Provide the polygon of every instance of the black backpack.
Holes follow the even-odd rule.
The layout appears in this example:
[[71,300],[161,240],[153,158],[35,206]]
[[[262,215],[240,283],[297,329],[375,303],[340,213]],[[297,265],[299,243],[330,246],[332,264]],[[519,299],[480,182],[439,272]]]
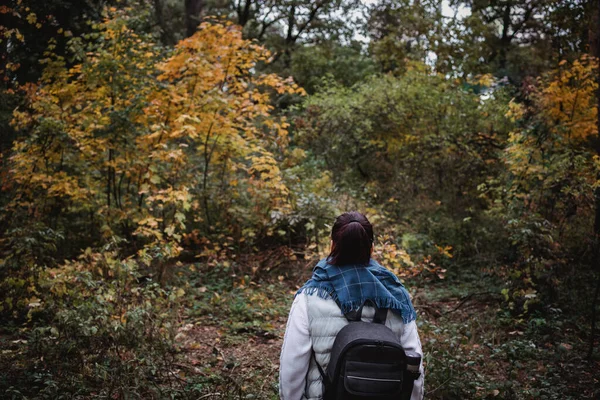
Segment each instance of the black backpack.
[[377,309],[372,323],[361,322],[362,308],[356,311],[344,315],[351,322],[340,330],[335,339],[326,373],[314,358],[324,383],[324,400],[364,400],[368,399],[389,400],[410,399],[414,382],[419,377],[420,355],[414,352],[404,351],[393,331],[384,325],[387,315],[387,309]]

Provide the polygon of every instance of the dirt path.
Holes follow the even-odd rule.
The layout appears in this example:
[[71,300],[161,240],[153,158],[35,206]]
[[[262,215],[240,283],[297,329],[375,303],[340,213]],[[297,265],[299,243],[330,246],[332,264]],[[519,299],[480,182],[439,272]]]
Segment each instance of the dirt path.
[[277,380],[279,365],[279,357],[285,325],[280,322],[273,332],[264,332],[260,334],[252,334],[242,333],[237,336],[233,336],[222,328],[215,326],[206,326],[191,324],[187,324],[180,329],[176,339],[179,347],[184,354],[184,360],[178,364],[181,374],[186,375],[191,374],[202,376],[212,387],[206,395],[212,395],[216,398],[256,398],[265,399],[272,398],[277,392]]

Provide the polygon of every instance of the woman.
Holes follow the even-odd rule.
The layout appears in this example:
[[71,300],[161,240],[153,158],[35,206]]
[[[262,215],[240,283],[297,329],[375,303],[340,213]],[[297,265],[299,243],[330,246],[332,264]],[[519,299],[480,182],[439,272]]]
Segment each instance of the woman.
[[[344,314],[356,310],[369,300],[381,308],[388,308],[385,325],[395,333],[404,349],[414,351],[422,357],[422,351],[415,321],[416,315],[407,291],[395,275],[371,259],[373,248],[373,228],[365,216],[357,212],[349,212],[338,216],[332,229],[331,252],[327,258],[320,261],[314,269],[312,277],[297,293],[290,311],[280,358],[280,398],[284,400],[321,399],[323,394],[323,383],[317,364],[326,370],[333,343],[337,334],[348,322]],[[421,374],[414,384],[411,400],[423,399],[423,369],[421,363],[420,370]],[[362,315],[363,321],[372,321],[375,311],[374,307],[365,306]]]

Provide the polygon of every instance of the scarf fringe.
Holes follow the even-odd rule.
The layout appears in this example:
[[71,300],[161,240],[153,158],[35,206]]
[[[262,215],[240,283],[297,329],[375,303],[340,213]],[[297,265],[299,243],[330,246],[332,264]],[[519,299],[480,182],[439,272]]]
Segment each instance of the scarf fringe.
[[302,287],[297,291],[296,296],[302,293],[309,295],[314,295],[314,294],[323,299],[333,299],[340,307],[343,314],[357,310],[368,301],[374,301],[377,308],[383,308],[390,309],[397,312],[402,318],[404,325],[416,320],[416,313],[413,307],[410,306],[410,302],[400,302],[394,298],[386,297],[380,297],[350,301],[340,304],[337,294],[330,287],[322,286],[313,286],[311,287]]
[[312,295],[317,294],[317,296],[323,299],[327,299],[332,298],[337,304],[338,298],[337,294],[333,291],[331,287],[323,286],[313,286],[311,287],[303,287],[298,290],[295,296],[300,295],[298,294],[304,293],[307,295]]

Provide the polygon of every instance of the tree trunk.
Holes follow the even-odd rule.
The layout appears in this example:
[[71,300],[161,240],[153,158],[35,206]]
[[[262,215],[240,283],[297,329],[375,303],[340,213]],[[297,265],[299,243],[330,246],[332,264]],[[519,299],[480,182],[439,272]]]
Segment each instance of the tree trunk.
[[286,69],[289,69],[291,65],[291,48],[294,44],[296,39],[293,34],[294,27],[296,23],[296,9],[295,5],[292,5],[289,12],[288,17],[288,24],[286,37],[285,41],[285,45],[283,62]]
[[164,5],[162,0],[153,0],[155,15],[157,24],[160,26],[161,32],[161,40],[164,45],[171,45],[175,43],[175,41],[172,32],[168,27],[165,20],[164,16],[163,7]]
[[[600,288],[600,201],[600,188],[596,188],[594,192],[595,204],[594,235],[595,257],[593,268],[598,276],[596,277],[597,281],[591,307],[591,329],[588,355],[589,360],[593,354],[595,340],[596,322],[596,311]],[[597,98],[597,136],[595,146],[596,153],[600,156],[600,0],[595,0],[596,8],[590,28],[590,49],[592,54],[596,59],[599,64],[599,68],[596,77],[598,85],[596,94]],[[600,181],[600,173],[596,178]]]
[[511,10],[512,4],[508,1],[504,10],[502,24],[503,24],[502,35],[500,42],[500,47],[499,54],[500,58],[499,62],[499,66],[502,73],[506,75],[506,71],[507,57],[508,49],[511,43],[511,38],[509,35],[509,30],[512,26],[511,15]]
[[185,0],[185,11],[186,33],[187,37],[191,36],[195,33],[200,22],[202,17],[202,13],[204,6],[204,0]]
[[250,21],[251,17],[251,12],[252,0],[246,0],[243,7],[240,5],[238,8],[238,24],[243,27]]
[[[597,278],[596,286],[592,302],[591,328],[589,345],[587,357],[590,361],[592,359],[594,347],[596,331],[596,306],[600,292],[600,274]],[[598,242],[596,240],[596,246],[598,246]],[[599,252],[596,252],[596,256],[598,256]]]

